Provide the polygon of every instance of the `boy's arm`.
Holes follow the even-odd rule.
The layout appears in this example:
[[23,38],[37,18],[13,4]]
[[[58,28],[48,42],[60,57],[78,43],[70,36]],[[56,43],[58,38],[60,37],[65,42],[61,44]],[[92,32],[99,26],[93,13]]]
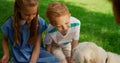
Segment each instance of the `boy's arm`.
[[73,51],[72,52],[73,48],[75,48],[78,44],[78,40],[73,40],[71,50],[71,56],[74,54],[72,53]]
[[73,40],[72,45],[72,49],[76,47],[78,44],[78,40]]
[[73,53],[72,55],[73,50],[72,52],[73,48],[75,48],[78,44],[80,33],[80,29],[81,23],[82,22],[78,21],[79,24],[76,28],[75,26],[75,31],[76,31],[72,42],[71,55],[72,57]]
[[71,54],[70,63],[73,63],[73,48],[75,48],[78,44],[78,40],[73,40],[71,50]]
[[52,39],[48,32],[46,32],[44,40],[44,42],[46,45],[45,49],[49,52],[51,53],[51,49],[53,40]]
[[41,35],[37,37],[37,41],[35,45],[34,46],[32,54],[30,61],[30,63],[36,63],[38,59],[40,51],[40,43],[42,36],[43,35]]
[[9,59],[9,55],[8,42],[8,37],[4,35],[2,43],[2,45],[4,56],[2,58],[2,63],[7,63]]
[[54,45],[56,45],[54,41],[52,40],[51,44],[47,45],[46,46],[46,50],[51,53],[53,52],[51,50]]

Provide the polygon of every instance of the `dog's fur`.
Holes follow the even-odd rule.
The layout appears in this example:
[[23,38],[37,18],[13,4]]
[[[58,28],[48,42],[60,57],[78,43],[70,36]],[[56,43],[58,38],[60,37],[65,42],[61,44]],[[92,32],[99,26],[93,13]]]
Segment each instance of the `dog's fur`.
[[74,63],[106,63],[107,54],[104,49],[103,49],[100,47],[99,47],[95,44],[91,42],[81,42],[83,43],[79,43],[78,46],[73,49],[73,57]]
[[73,49],[73,57],[74,63],[120,63],[120,55],[110,52],[107,52],[102,48],[96,45],[95,43],[91,42],[81,42],[83,43],[79,43],[78,46]]
[[107,62],[105,63],[120,63],[120,55],[110,52],[107,52],[108,56],[107,58]]

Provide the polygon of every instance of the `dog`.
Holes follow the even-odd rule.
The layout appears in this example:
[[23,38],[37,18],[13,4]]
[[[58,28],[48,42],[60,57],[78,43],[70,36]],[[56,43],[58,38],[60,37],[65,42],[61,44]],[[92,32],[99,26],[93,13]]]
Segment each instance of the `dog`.
[[78,46],[73,49],[73,62],[76,63],[106,63],[107,54],[105,50],[102,48],[96,45],[95,43],[91,42],[81,42],[83,43],[79,43]]

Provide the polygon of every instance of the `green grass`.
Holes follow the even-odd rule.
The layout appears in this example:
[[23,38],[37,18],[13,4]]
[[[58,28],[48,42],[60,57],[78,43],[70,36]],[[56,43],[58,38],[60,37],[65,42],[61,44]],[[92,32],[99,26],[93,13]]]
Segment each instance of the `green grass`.
[[[79,42],[87,41],[94,42],[98,45],[102,47],[107,51],[115,52],[116,53],[120,54],[120,38],[119,40],[120,36],[120,26],[117,25],[114,19],[114,17],[112,11],[112,7],[111,3],[107,0],[74,0],[76,1],[70,0],[56,0],[57,1],[63,2],[69,9],[71,13],[71,15],[77,18],[81,21],[81,29]],[[13,10],[13,0],[0,0],[0,27],[11,14],[12,16]],[[47,22],[47,20],[45,16],[45,12],[48,4],[54,1],[56,1],[54,0],[39,0],[39,12],[40,16],[44,18]],[[2,37],[3,35],[0,29],[0,42],[1,40],[0,45],[2,41]],[[1,46],[0,47],[0,57],[2,57],[2,53],[3,54]]]

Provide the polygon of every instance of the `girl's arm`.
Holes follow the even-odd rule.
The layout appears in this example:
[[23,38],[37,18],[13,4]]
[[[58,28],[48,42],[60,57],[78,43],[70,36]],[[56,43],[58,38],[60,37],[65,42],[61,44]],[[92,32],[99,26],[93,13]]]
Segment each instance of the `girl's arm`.
[[8,37],[4,35],[2,43],[2,45],[4,56],[2,58],[2,63],[8,63],[9,58],[9,54],[8,43]]
[[34,47],[30,61],[30,63],[36,63],[39,56],[40,50],[40,43],[42,36],[43,35],[41,35],[37,37],[37,41]]

